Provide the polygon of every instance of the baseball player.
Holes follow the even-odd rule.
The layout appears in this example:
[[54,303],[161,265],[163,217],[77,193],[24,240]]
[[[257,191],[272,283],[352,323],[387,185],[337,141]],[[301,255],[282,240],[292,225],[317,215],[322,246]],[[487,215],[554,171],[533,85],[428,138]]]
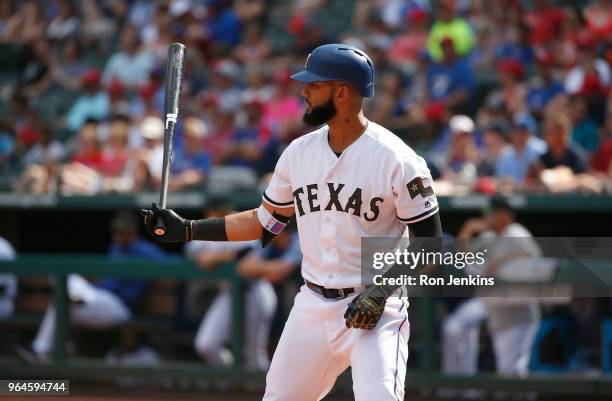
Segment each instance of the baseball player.
[[[14,302],[17,292],[17,277],[13,274],[8,273],[6,274],[0,274],[0,318],[9,316],[13,313],[14,307]],[[0,236],[0,261],[10,261],[15,260],[16,256],[15,250],[9,241]]]
[[363,284],[361,278],[361,241],[363,237],[390,237],[399,240],[410,230],[415,237],[442,237],[436,197],[431,186],[430,172],[424,160],[392,133],[365,117],[362,110],[363,99],[374,94],[374,64],[362,50],[343,44],[328,44],[316,48],[307,58],[305,69],[291,77],[304,83],[301,93],[307,105],[303,120],[308,125],[320,128],[293,141],[280,157],[259,208],[215,219],[185,220],[173,211],[153,204],[152,209],[142,211],[147,229],[152,233],[157,218],[162,218],[168,230],[160,241],[184,241],[197,240],[236,241],[261,239],[264,246],[279,232],[295,214],[303,257],[301,270],[305,283],[296,297],[268,372],[264,401],[313,401],[322,399],[331,389],[338,375],[351,365],[355,400],[360,401],[395,401],[403,399],[409,330],[405,292],[399,287]]
[[[246,290],[245,331],[245,363],[247,368],[256,369],[267,369],[270,363],[268,352],[268,342],[271,325],[277,306],[277,297],[272,284],[282,281],[291,273],[301,260],[298,242],[293,240],[291,231],[280,232],[270,247],[264,248],[254,248],[250,242],[236,242],[226,243],[201,241],[196,244],[206,244],[204,248],[198,246],[197,251],[218,257],[222,255],[232,253],[232,248],[221,248],[217,245],[237,244],[242,248],[248,247],[249,251],[239,263],[236,270],[243,276],[253,279]],[[222,367],[232,366],[234,356],[224,345],[230,338],[232,301],[230,289],[223,285],[202,320],[194,340],[194,346],[198,354],[210,364]]]
[[[185,253],[188,258],[194,260],[203,270],[212,270],[222,262],[240,260],[236,269],[242,276],[252,279],[246,288],[245,301],[245,363],[248,368],[265,370],[269,367],[268,342],[271,324],[277,307],[277,296],[272,284],[282,281],[293,272],[300,263],[301,257],[297,236],[287,229],[279,234],[268,248],[260,248],[259,241],[229,242],[197,241],[186,244]],[[194,340],[194,348],[202,358],[214,366],[226,367],[233,365],[233,354],[224,346],[230,337],[232,301],[231,292],[226,283],[221,283],[219,293],[214,299],[201,322]],[[208,217],[223,216],[231,210],[226,203],[221,202],[216,206],[209,208]],[[241,253],[245,256],[240,259]]]
[[[469,375],[476,374],[478,369],[479,333],[481,322],[488,319],[488,326],[493,345],[497,373],[504,374],[526,375],[533,345],[533,341],[540,321],[540,312],[537,300],[523,297],[476,297],[464,301],[443,323],[442,354],[442,369],[445,373]],[[514,211],[507,199],[501,196],[496,196],[491,199],[490,209],[484,218],[473,218],[466,221],[458,235],[459,239],[467,240],[474,237],[470,244],[473,248],[488,249],[487,263],[480,268],[485,275],[498,276],[498,271],[512,267],[511,263],[518,258],[530,257],[535,258],[541,256],[541,250],[528,229],[516,221]]]
[[[102,329],[120,325],[130,320],[133,308],[141,302],[146,293],[148,286],[147,280],[138,279],[105,277],[100,279],[96,283],[92,283],[79,274],[69,274],[67,281],[67,287],[70,304],[70,320],[82,326],[97,329]],[[112,242],[108,252],[109,257],[115,259],[138,257],[161,260],[168,258],[167,254],[155,244],[139,237],[138,230],[138,218],[132,212],[122,211],[117,214],[111,222]],[[55,308],[52,304],[47,310],[30,349],[18,348],[19,355],[29,361],[46,361],[53,350],[55,330]]]

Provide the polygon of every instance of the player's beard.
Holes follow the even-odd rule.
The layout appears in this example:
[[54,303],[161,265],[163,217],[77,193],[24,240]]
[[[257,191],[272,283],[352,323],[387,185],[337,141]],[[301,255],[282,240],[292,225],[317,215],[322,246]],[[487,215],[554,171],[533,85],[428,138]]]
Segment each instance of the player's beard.
[[312,107],[310,112],[306,111],[304,114],[302,119],[304,123],[310,126],[316,127],[326,123],[331,119],[337,114],[337,110],[334,104],[332,96],[328,101],[324,104]]

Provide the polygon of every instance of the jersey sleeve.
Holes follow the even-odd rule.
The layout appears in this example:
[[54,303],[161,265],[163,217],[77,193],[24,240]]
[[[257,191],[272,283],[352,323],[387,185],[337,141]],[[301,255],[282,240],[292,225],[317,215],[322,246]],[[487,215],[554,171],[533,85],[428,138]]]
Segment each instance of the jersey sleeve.
[[399,221],[408,224],[420,221],[435,214],[439,208],[437,199],[432,186],[433,181],[430,172],[424,159],[414,154],[399,160],[394,172],[392,180],[393,190],[397,217]]
[[265,201],[276,207],[286,207],[293,206],[294,202],[293,197],[293,192],[291,187],[289,165],[289,153],[291,148],[291,144],[281,155],[277,163],[273,174],[267,187],[262,196]]

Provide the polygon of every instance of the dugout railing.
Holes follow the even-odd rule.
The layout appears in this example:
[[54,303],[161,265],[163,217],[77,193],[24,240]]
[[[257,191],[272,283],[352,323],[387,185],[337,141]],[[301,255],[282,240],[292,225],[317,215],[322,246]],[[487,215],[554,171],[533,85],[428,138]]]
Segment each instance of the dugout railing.
[[[246,370],[243,364],[244,321],[243,280],[234,271],[231,264],[210,272],[201,271],[193,264],[180,259],[161,262],[146,260],[112,260],[102,255],[51,255],[21,255],[16,261],[0,263],[0,273],[10,272],[20,276],[51,276],[54,282],[53,295],[57,318],[54,355],[49,363],[31,364],[9,357],[0,358],[0,369],[5,377],[18,378],[44,377],[49,378],[94,378],[139,377],[156,381],[164,378],[188,380],[217,379],[240,384],[250,380],[260,384],[264,382],[264,373]],[[184,280],[188,279],[223,280],[231,282],[232,304],[232,335],[231,344],[236,360],[236,366],[230,369],[214,369],[195,362],[166,361],[156,366],[119,367],[107,365],[104,360],[68,356],[66,348],[69,326],[69,302],[67,292],[67,278],[70,273],[76,273],[86,276],[107,276],[136,278]],[[495,391],[530,391],[549,394],[598,396],[604,398],[612,396],[612,376],[601,376],[568,374],[558,375],[533,375],[524,378],[502,377],[492,374],[481,374],[469,377],[444,375],[436,371],[438,355],[436,340],[436,316],[433,299],[423,297],[411,301],[417,303],[419,312],[412,324],[420,326],[418,339],[411,339],[411,346],[419,350],[419,368],[409,370],[406,385],[407,389],[468,388]],[[610,262],[598,260],[580,260],[581,264],[586,264],[604,280],[612,283],[612,270]],[[344,375],[338,383],[339,388],[350,391],[351,385],[350,376]],[[565,275],[562,280],[571,282],[575,278]],[[10,318],[4,322],[10,324]]]
[[[0,192],[0,210],[91,210],[113,210],[123,208],[134,209],[151,206],[151,202],[156,201],[159,195],[154,193],[79,195],[37,194],[24,194],[9,192]],[[608,194],[591,194],[573,193],[561,194],[539,193],[517,193],[508,196],[509,203],[519,212],[544,213],[564,212],[569,214],[594,213],[612,214],[612,196]],[[177,209],[185,210],[190,209],[195,210],[204,208],[211,198],[221,196],[226,199],[237,209],[256,207],[261,203],[261,191],[249,190],[210,193],[205,191],[175,192],[168,194],[168,204]],[[489,196],[477,193],[460,196],[438,196],[441,211],[446,212],[478,211],[489,205]]]

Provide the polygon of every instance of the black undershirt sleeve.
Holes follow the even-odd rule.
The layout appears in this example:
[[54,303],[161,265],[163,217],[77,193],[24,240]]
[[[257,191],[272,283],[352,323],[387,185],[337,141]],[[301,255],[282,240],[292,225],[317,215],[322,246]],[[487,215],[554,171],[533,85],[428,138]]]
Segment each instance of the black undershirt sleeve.
[[442,238],[442,230],[440,217],[438,212],[433,215],[423,220],[414,223],[408,224],[409,229],[414,238]]
[[[407,249],[410,252],[434,252],[440,250],[442,243],[442,230],[439,212],[436,212],[435,214],[425,219],[408,225],[411,234],[410,243]],[[405,272],[406,266],[395,264],[382,277],[400,277]],[[399,286],[384,285],[384,291],[389,297]],[[425,266],[416,266],[417,270]]]

